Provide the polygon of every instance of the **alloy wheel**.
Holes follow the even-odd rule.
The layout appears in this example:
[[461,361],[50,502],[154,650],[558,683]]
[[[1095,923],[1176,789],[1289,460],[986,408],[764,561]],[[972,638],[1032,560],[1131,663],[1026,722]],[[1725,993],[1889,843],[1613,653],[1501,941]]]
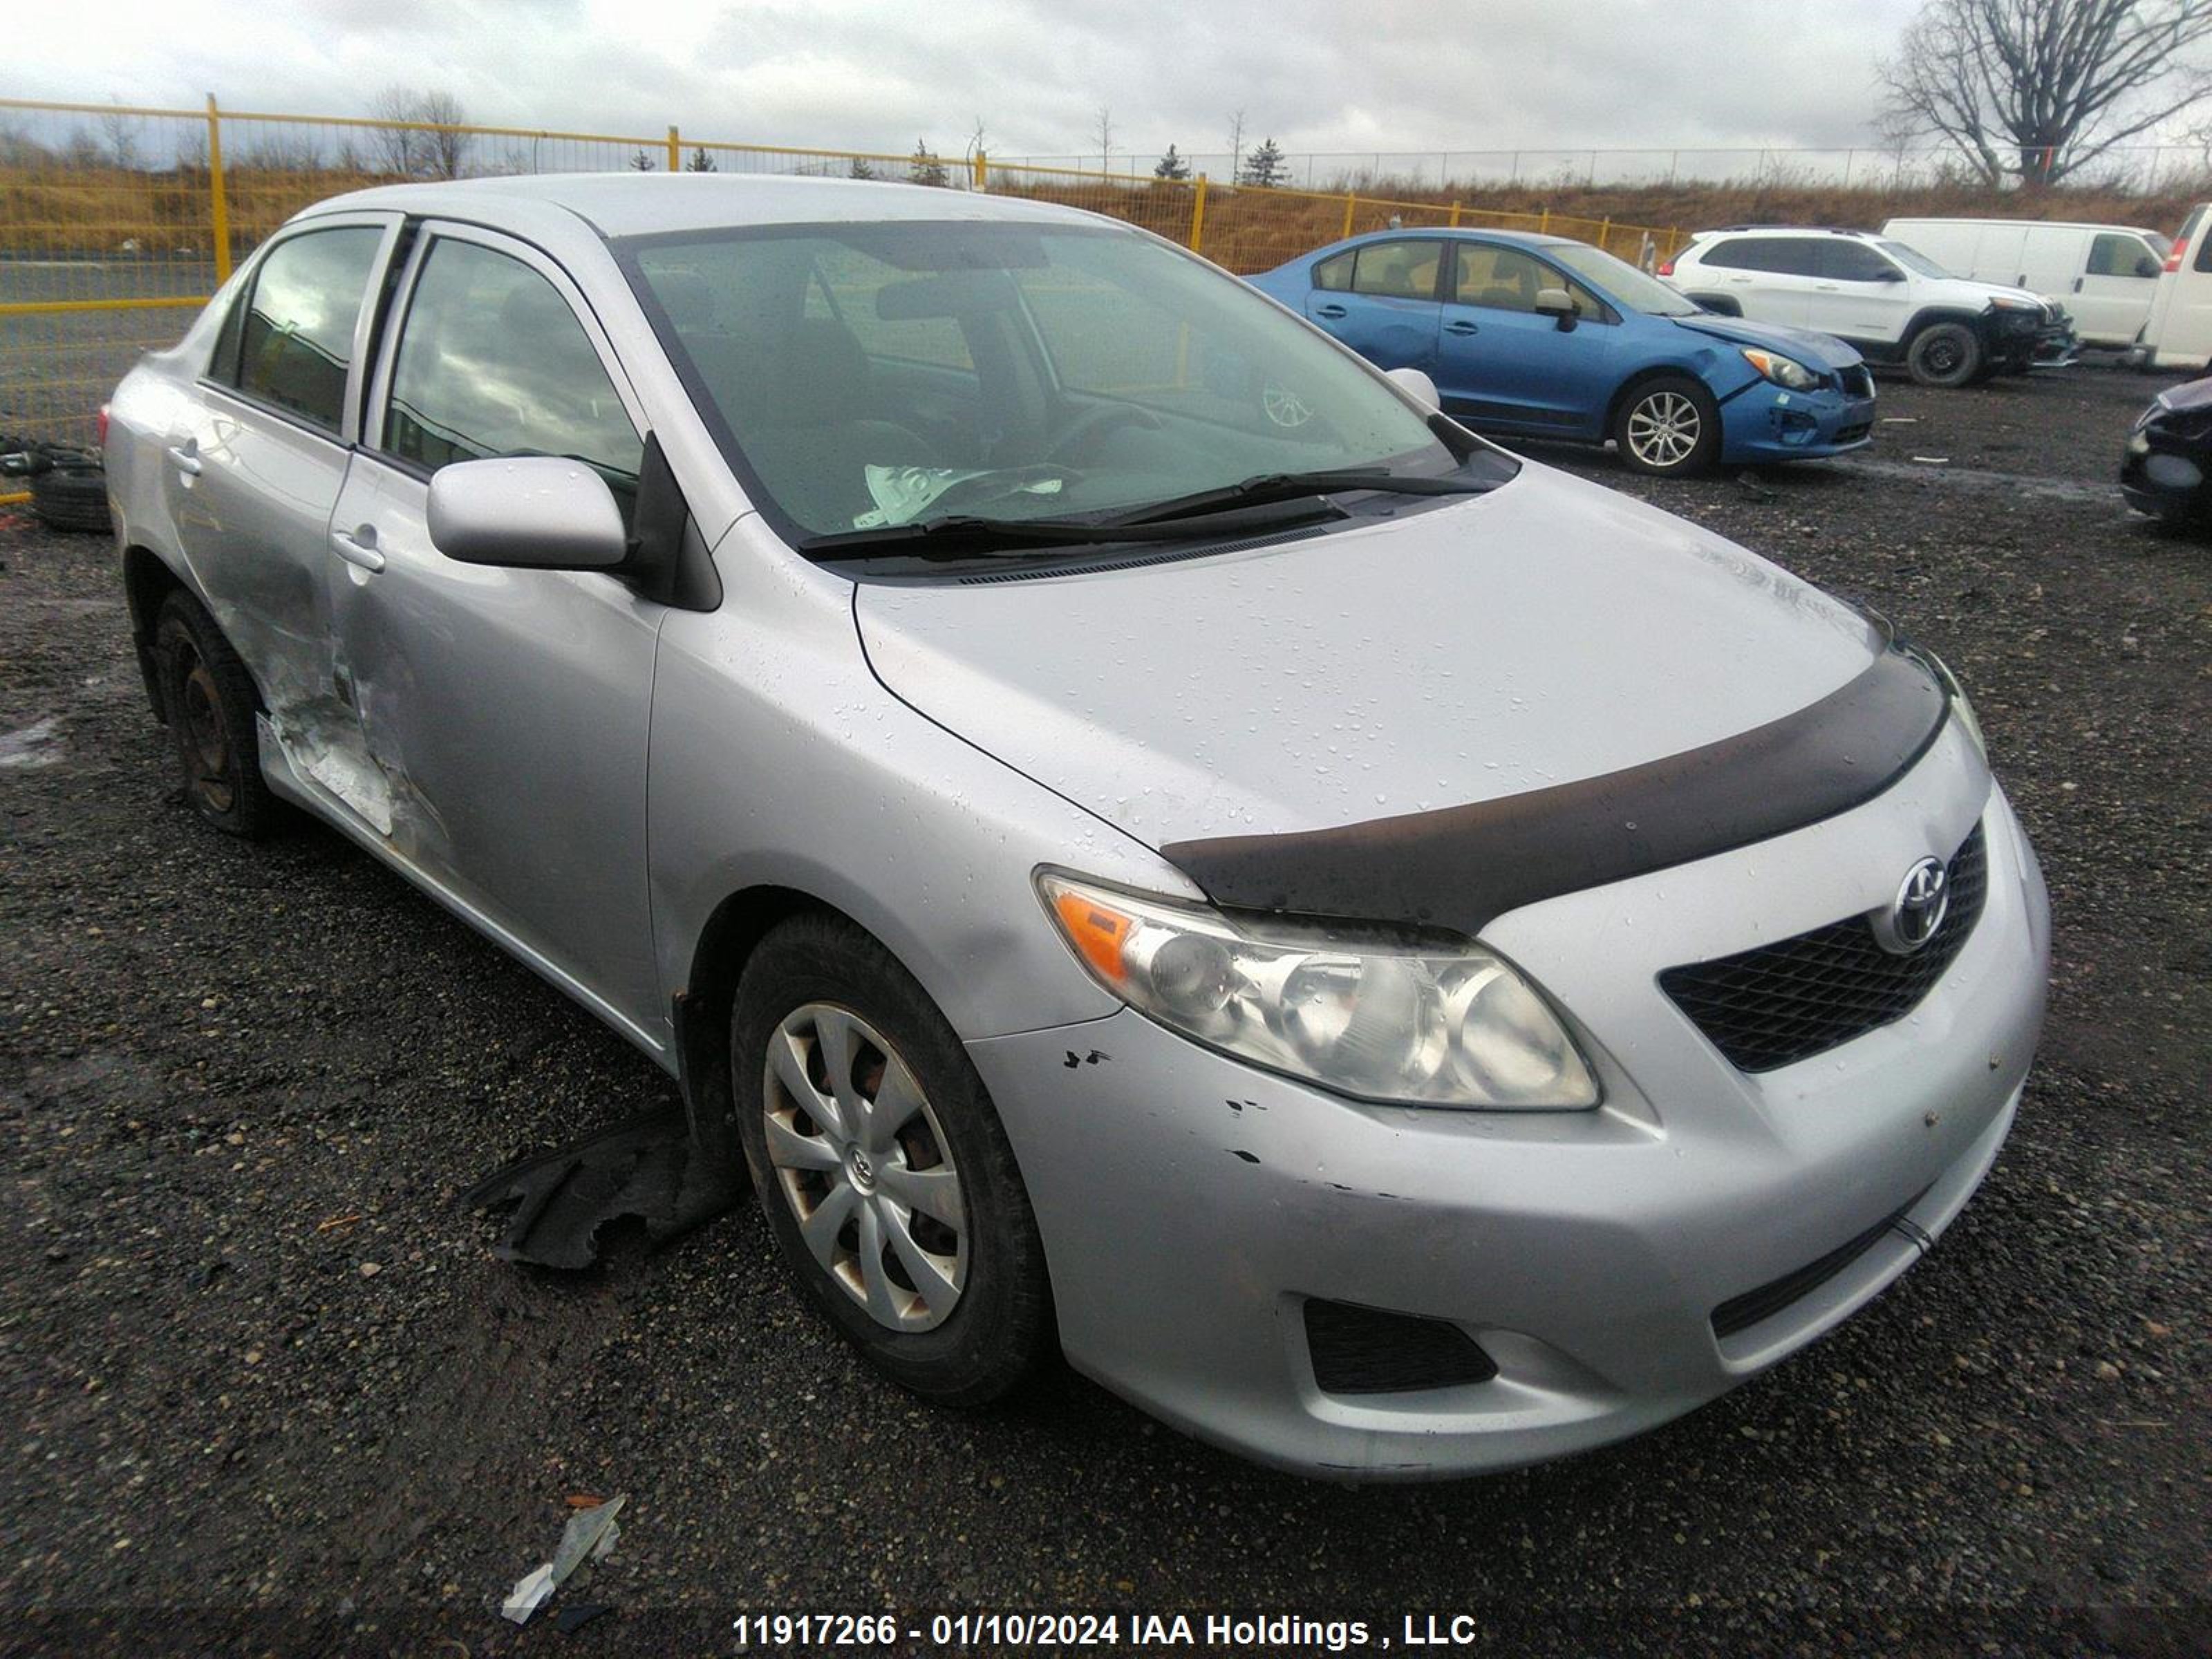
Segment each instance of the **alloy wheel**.
[[951,1316],[967,1283],[969,1252],[962,1187],[947,1140],[913,1071],[883,1034],[848,1008],[810,1002],[785,1017],[769,1039],[762,1095],[766,1146],[776,1186],[797,1221],[801,1240],[828,1276],[878,1324],[898,1333],[932,1329]]
[[1632,410],[1626,425],[1627,443],[1638,459],[1656,470],[1671,469],[1684,464],[1697,450],[1702,434],[1702,418],[1690,398],[1672,391],[1659,391],[1642,399]]

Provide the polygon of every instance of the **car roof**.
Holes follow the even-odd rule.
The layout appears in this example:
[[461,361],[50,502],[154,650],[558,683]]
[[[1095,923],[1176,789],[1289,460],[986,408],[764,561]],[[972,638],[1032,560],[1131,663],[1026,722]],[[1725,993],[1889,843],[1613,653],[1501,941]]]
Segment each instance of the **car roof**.
[[1496,229],[1483,227],[1402,226],[1363,234],[1328,246],[1335,248],[1391,238],[1441,238],[1448,240],[1493,241],[1534,248],[1568,246],[1593,246],[1573,238],[1553,234]]
[[564,210],[606,237],[742,227],[891,220],[1056,221],[1096,226],[1099,216],[1057,205],[948,188],[891,182],[785,176],[618,173],[497,177],[373,187],[320,201],[299,216],[366,210],[396,210],[425,216],[451,215],[482,223],[538,221],[548,209]]
[[1826,226],[1813,226],[1734,224],[1694,232],[1692,240],[1725,234],[1764,235],[1828,235],[1880,240],[1880,234],[1852,228]]

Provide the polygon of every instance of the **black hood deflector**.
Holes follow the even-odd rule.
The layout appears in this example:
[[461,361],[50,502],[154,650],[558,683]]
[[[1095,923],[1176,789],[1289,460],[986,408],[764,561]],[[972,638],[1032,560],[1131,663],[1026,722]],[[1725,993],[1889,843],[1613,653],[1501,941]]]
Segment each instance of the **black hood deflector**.
[[1158,849],[1223,908],[1446,928],[1471,936],[1504,912],[1536,902],[1718,854],[1832,817],[1871,799],[1912,765],[1934,741],[1948,714],[1948,693],[1916,657],[1893,647],[1835,692],[1786,717],[1697,750],[1585,780],[1486,802],[1310,831],[1182,841]]

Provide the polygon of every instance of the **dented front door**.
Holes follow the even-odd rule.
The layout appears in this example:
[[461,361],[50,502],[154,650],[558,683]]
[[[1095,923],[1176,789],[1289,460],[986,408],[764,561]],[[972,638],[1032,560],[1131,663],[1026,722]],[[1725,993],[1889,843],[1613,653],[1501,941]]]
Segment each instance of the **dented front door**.
[[414,248],[396,339],[380,367],[368,423],[332,520],[333,556],[327,568],[337,673],[348,685],[385,798],[390,847],[551,975],[657,1049],[668,1040],[650,936],[646,869],[646,756],[660,609],[609,574],[495,568],[447,561],[431,543],[425,521],[429,474],[448,461],[509,453],[569,453],[592,462],[617,488],[634,482],[642,444],[633,400],[577,291],[541,254],[488,233],[430,227]]

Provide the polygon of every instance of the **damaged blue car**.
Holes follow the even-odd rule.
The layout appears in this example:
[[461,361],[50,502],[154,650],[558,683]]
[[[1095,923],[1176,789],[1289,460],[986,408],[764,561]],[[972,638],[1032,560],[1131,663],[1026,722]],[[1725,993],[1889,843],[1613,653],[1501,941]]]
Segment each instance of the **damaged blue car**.
[[1683,477],[1714,467],[1831,456],[1866,445],[1873,429],[1875,394],[1870,373],[1856,349],[1828,335],[1710,313],[1634,266],[1591,245],[1558,236],[1489,231],[1393,230],[1340,241],[1249,280],[1382,368],[1419,370],[1431,378],[1444,411],[1489,433],[1613,444],[1625,464],[1638,472]]

